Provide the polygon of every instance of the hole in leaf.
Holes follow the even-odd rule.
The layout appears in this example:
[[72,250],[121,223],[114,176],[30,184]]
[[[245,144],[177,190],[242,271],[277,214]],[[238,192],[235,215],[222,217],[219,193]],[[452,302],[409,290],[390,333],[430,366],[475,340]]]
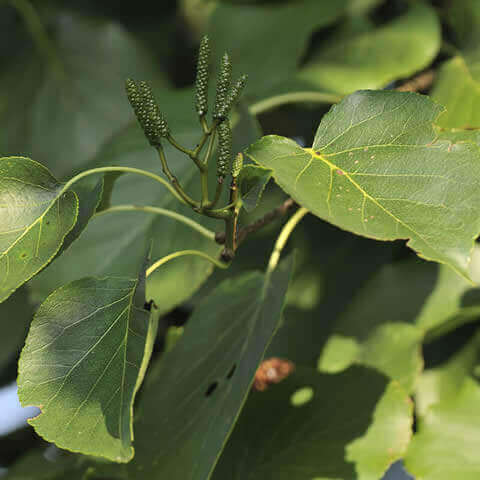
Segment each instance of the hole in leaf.
[[218,385],[218,382],[214,381],[216,382],[211,383],[208,387],[206,391],[205,396],[208,397],[215,391]]
[[290,400],[291,405],[295,407],[299,407],[305,405],[313,399],[314,393],[313,388],[309,387],[304,387],[297,390],[291,395]]
[[234,364],[231,368],[227,375],[226,379],[231,379],[236,369],[236,364]]

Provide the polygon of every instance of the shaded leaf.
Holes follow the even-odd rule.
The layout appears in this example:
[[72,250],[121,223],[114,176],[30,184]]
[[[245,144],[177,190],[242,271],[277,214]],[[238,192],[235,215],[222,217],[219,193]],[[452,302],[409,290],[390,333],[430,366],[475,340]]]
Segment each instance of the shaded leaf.
[[406,261],[385,266],[364,285],[349,304],[332,329],[332,333],[321,353],[318,364],[320,371],[331,372],[338,372],[356,363],[376,368],[391,378],[398,381],[408,393],[413,390],[423,365],[420,347],[424,337],[425,330],[416,326],[415,321],[429,295],[434,291],[438,267],[433,264]]
[[[309,38],[314,30],[329,25],[344,13],[348,1],[342,0],[335,2],[319,2],[315,0],[301,0],[294,3],[251,5],[235,5],[224,3],[219,4],[211,16],[208,32],[215,50],[216,65],[225,51],[229,53],[236,72],[248,74],[247,98],[260,95],[275,85],[293,76],[306,49]],[[275,49],[271,48],[271,40],[275,38]],[[245,28],[248,28],[248,35],[245,35]]]
[[22,157],[7,157],[0,160],[0,301],[5,300],[21,285],[37,273],[54,258],[64,241],[65,237],[75,225],[78,213],[78,199],[75,193],[71,191],[63,192],[63,185],[58,182],[44,166],[30,159]]
[[91,455],[100,456],[119,462],[129,461],[134,455],[131,443],[133,438],[132,417],[133,401],[144,373],[143,362],[149,315],[144,309],[145,297],[142,286],[137,293],[139,280],[115,277],[99,279],[91,277],[76,281],[57,290],[48,297],[36,314],[19,361],[18,393],[22,406],[35,405],[41,408],[41,414],[30,421],[39,435],[65,449]]
[[360,235],[383,240],[409,239],[408,245],[424,258],[447,264],[463,276],[468,277],[468,267],[474,239],[480,230],[480,218],[477,207],[480,202],[480,190],[476,181],[480,176],[479,149],[471,143],[455,144],[437,139],[432,125],[442,108],[427,98],[416,94],[382,91],[362,91],[349,96],[331,110],[321,121],[312,149],[303,149],[294,142],[282,137],[268,136],[251,146],[247,152],[254,161],[274,171],[273,176],[277,183],[299,203],[320,217],[340,227]]
[[262,196],[266,186],[272,175],[272,171],[264,168],[253,165],[246,165],[241,171],[238,179],[238,183],[243,207],[249,212],[256,208]]
[[391,22],[376,29],[354,35],[348,35],[344,38],[332,38],[327,44],[299,73],[298,78],[320,89],[345,94],[361,89],[383,87],[393,80],[411,75],[429,65],[438,53],[441,42],[440,24],[433,8],[421,2],[412,5],[407,13]]
[[257,367],[279,323],[292,266],[292,258],[281,263],[271,276],[258,273],[250,273],[222,282],[194,312],[176,346],[161,359],[152,372],[143,394],[135,427],[137,452],[134,460],[127,466],[130,476],[161,477],[172,479],[207,479],[233,426],[250,387]]
[[16,292],[0,305],[0,322],[2,334],[0,340],[0,372],[20,351],[28,329],[28,327],[35,311],[34,307],[30,301],[27,287],[24,286],[19,288]]
[[[84,164],[98,152],[101,145],[116,131],[129,123],[133,115],[124,92],[124,79],[134,74],[157,83],[162,83],[154,58],[143,49],[132,36],[117,24],[96,19],[92,20],[76,15],[61,13],[52,18],[51,32],[54,45],[60,61],[60,70],[56,69],[37,58],[37,49],[32,49],[0,78],[1,92],[0,97],[4,107],[0,119],[5,127],[0,134],[0,146],[2,151],[11,153],[26,152],[62,176]],[[25,102],[25,108],[18,104],[18,98]]]
[[278,385],[271,386],[266,392],[252,392],[215,470],[213,478],[280,480],[294,478],[299,480],[317,478],[324,480],[376,480],[380,478],[391,462],[403,454],[410,435],[412,408],[405,393],[395,384],[388,385],[384,376],[364,367],[354,367],[340,374],[332,375],[320,374],[313,369],[303,367]]

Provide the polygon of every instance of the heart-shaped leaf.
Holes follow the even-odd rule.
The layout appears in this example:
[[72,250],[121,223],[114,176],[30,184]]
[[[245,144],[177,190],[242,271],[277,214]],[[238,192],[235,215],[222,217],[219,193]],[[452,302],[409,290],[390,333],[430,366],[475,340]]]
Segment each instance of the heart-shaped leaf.
[[66,236],[75,225],[78,213],[78,197],[73,191],[63,192],[63,185],[56,180],[45,167],[28,158],[20,157],[0,158],[0,302],[6,299],[21,285],[37,273],[54,258],[62,245]]
[[480,154],[477,146],[468,142],[455,144],[437,138],[433,123],[443,108],[426,97],[415,94],[386,91],[360,91],[347,97],[323,118],[316,135],[312,149],[303,149],[290,139],[273,136],[266,136],[248,149],[247,154],[260,165],[272,169],[275,181],[301,205],[320,217],[340,227],[360,235],[382,240],[409,239],[408,245],[424,258],[446,264],[466,277],[474,240],[480,231],[480,215],[477,207],[480,203]]

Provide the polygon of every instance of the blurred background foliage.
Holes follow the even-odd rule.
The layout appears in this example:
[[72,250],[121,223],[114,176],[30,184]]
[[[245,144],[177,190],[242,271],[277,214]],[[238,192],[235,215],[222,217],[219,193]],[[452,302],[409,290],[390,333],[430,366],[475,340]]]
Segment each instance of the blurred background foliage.
[[[248,88],[237,114],[235,147],[238,152],[264,134],[275,133],[293,138],[303,145],[310,145],[322,115],[345,95],[359,89],[403,88],[414,77],[413,88],[429,95],[449,109],[439,120],[439,126],[461,137],[460,129],[480,129],[480,2],[476,0],[411,1],[403,0],[179,0],[120,2],[112,0],[44,0],[40,2],[0,1],[0,151],[2,155],[27,155],[48,166],[57,177],[66,179],[83,168],[116,164],[161,170],[132,115],[123,89],[126,77],[150,80],[176,137],[192,145],[198,133],[192,98],[197,48],[202,34],[209,33],[216,63],[225,50],[231,54],[236,75],[249,74]],[[478,374],[480,291],[445,267],[420,260],[400,242],[382,243],[352,235],[311,217],[302,222],[289,247],[297,250],[296,268],[281,326],[266,355],[287,358],[297,365],[296,373],[276,388],[251,394],[212,478],[359,480],[379,480],[395,460],[404,459],[407,469],[420,480],[480,479],[480,388]],[[219,249],[169,219],[123,214],[91,221],[84,235],[59,260],[1,305],[0,376],[2,385],[11,385],[16,376],[16,360],[35,308],[54,288],[82,275],[129,272],[143,250],[140,238],[147,232],[156,240],[155,257],[194,245],[214,255]],[[280,221],[263,229],[242,246],[230,271],[216,272],[200,258],[184,257],[151,278],[148,288],[165,314],[155,350],[154,363],[158,364],[173,332],[188,321],[191,311],[221,279],[245,270],[263,270],[279,228]],[[0,436],[0,461],[8,479],[141,478],[144,466],[150,478],[164,478],[161,466],[144,465],[136,460],[128,467],[112,466],[58,451],[21,424]],[[143,202],[184,211],[142,179],[121,177],[112,203],[130,203],[141,190]],[[286,196],[271,184],[260,207],[240,220],[245,225],[281,203]],[[307,409],[297,409],[288,402],[291,394],[306,384],[315,392]],[[167,151],[179,177],[191,179],[190,165],[174,151]],[[480,280],[480,254],[474,252],[471,276]],[[138,425],[156,426],[154,407],[147,407],[147,417]],[[4,402],[0,406],[6,419],[13,407]],[[148,391],[140,392],[139,410]],[[148,431],[138,434],[148,443]]]

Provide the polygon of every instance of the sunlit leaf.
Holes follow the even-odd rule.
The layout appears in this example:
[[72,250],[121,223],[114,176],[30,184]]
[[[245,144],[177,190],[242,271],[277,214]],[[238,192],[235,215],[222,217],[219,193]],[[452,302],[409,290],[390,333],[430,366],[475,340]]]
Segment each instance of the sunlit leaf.
[[91,277],[76,281],[57,290],[47,298],[35,315],[19,362],[18,393],[22,406],[35,405],[41,409],[40,415],[29,421],[39,435],[62,448],[81,453],[103,457],[118,462],[128,462],[133,456],[133,402],[144,373],[143,362],[149,318],[149,313],[144,309],[145,299],[144,288],[139,280],[116,277],[109,277],[101,279]]
[[37,273],[52,260],[62,245],[66,236],[75,225],[78,213],[78,199],[75,193],[71,191],[63,192],[63,185],[56,180],[45,167],[30,159],[21,157],[0,158],[0,301],[5,300],[21,285]]
[[453,143],[437,139],[432,125],[443,108],[427,98],[416,94],[382,91],[376,92],[362,91],[351,95],[332,108],[320,123],[312,149],[303,149],[294,142],[282,137],[268,136],[251,146],[246,153],[257,163],[273,170],[273,177],[280,186],[299,203],[320,217],[340,227],[360,235],[383,240],[408,239],[408,245],[424,258],[446,264],[467,278],[473,242],[480,230],[480,217],[477,207],[480,203],[480,156],[478,146],[468,143]]

